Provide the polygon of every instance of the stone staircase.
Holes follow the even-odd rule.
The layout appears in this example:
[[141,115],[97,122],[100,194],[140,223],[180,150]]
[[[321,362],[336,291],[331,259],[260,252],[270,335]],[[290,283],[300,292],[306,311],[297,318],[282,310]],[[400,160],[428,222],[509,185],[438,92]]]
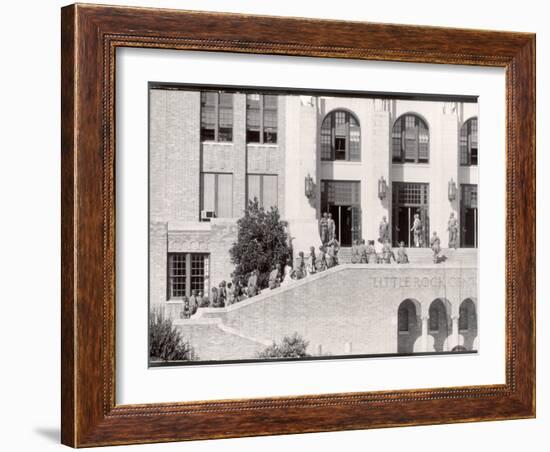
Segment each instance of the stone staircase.
[[[476,265],[478,261],[478,250],[475,248],[462,248],[454,249],[442,248],[440,256],[445,256],[445,262],[452,263],[459,263],[463,265]],[[409,258],[409,262],[413,264],[433,264],[433,254],[431,248],[407,248],[407,253]],[[338,255],[340,264],[351,263],[351,247],[342,247],[340,250]],[[394,248],[394,253],[396,253],[397,248]]]

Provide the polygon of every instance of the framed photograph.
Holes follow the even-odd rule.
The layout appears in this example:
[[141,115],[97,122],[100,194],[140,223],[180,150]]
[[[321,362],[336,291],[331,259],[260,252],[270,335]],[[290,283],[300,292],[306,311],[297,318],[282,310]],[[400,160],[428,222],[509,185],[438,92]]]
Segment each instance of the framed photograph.
[[62,8],[62,443],[77,447],[524,418],[535,417],[535,38],[533,34],[75,4]]

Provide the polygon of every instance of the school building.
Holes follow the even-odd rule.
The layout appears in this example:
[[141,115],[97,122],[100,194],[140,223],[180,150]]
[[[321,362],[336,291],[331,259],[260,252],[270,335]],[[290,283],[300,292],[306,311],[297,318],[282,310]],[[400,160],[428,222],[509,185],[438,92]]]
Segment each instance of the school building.
[[236,221],[242,215],[248,200],[256,197],[263,207],[277,206],[283,219],[287,221],[295,253],[320,245],[318,222],[322,212],[331,212],[336,223],[336,235],[342,246],[342,257],[355,239],[377,239],[380,220],[385,216],[390,224],[394,247],[401,241],[413,247],[411,227],[415,212],[419,214],[424,226],[424,246],[428,246],[430,234],[435,230],[447,247],[447,223],[451,211],[459,219],[459,248],[477,248],[478,150],[478,104],[469,99],[459,102],[383,98],[284,94],[273,92],[199,90],[175,86],[150,85],[149,159],[149,269],[151,305],[178,303],[195,288],[209,294],[211,285],[230,280],[232,269],[228,250],[236,239]]

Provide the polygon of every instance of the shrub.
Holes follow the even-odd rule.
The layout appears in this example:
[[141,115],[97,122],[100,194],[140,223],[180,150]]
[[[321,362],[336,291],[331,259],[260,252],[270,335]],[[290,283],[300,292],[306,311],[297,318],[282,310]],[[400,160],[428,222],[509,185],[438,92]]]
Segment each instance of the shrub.
[[161,310],[155,310],[150,314],[149,323],[149,356],[152,361],[172,361],[176,360],[193,361],[199,359],[192,346],[188,342],[184,342],[179,331],[174,327],[170,318],[165,317]]
[[311,355],[307,353],[307,349],[309,342],[305,341],[301,336],[295,333],[291,336],[285,336],[280,344],[274,343],[257,354],[258,358],[303,358],[311,356]]
[[243,217],[238,220],[238,234],[237,241],[230,250],[231,260],[235,267],[232,277],[234,281],[246,287],[250,271],[259,270],[258,285],[259,290],[268,287],[269,273],[279,263],[283,269],[291,254],[291,250],[287,242],[287,235],[285,231],[286,222],[282,221],[277,207],[271,207],[268,211],[261,207],[255,197],[254,201],[249,201]]

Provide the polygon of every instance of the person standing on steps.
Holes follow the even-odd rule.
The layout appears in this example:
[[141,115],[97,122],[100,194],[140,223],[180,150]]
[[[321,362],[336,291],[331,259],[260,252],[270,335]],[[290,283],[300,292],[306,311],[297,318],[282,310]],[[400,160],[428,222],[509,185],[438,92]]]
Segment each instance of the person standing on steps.
[[423,227],[422,222],[418,213],[416,213],[415,215],[414,213],[414,218],[413,225],[410,231],[413,232],[414,241],[415,247],[419,247],[422,246],[422,235]]

